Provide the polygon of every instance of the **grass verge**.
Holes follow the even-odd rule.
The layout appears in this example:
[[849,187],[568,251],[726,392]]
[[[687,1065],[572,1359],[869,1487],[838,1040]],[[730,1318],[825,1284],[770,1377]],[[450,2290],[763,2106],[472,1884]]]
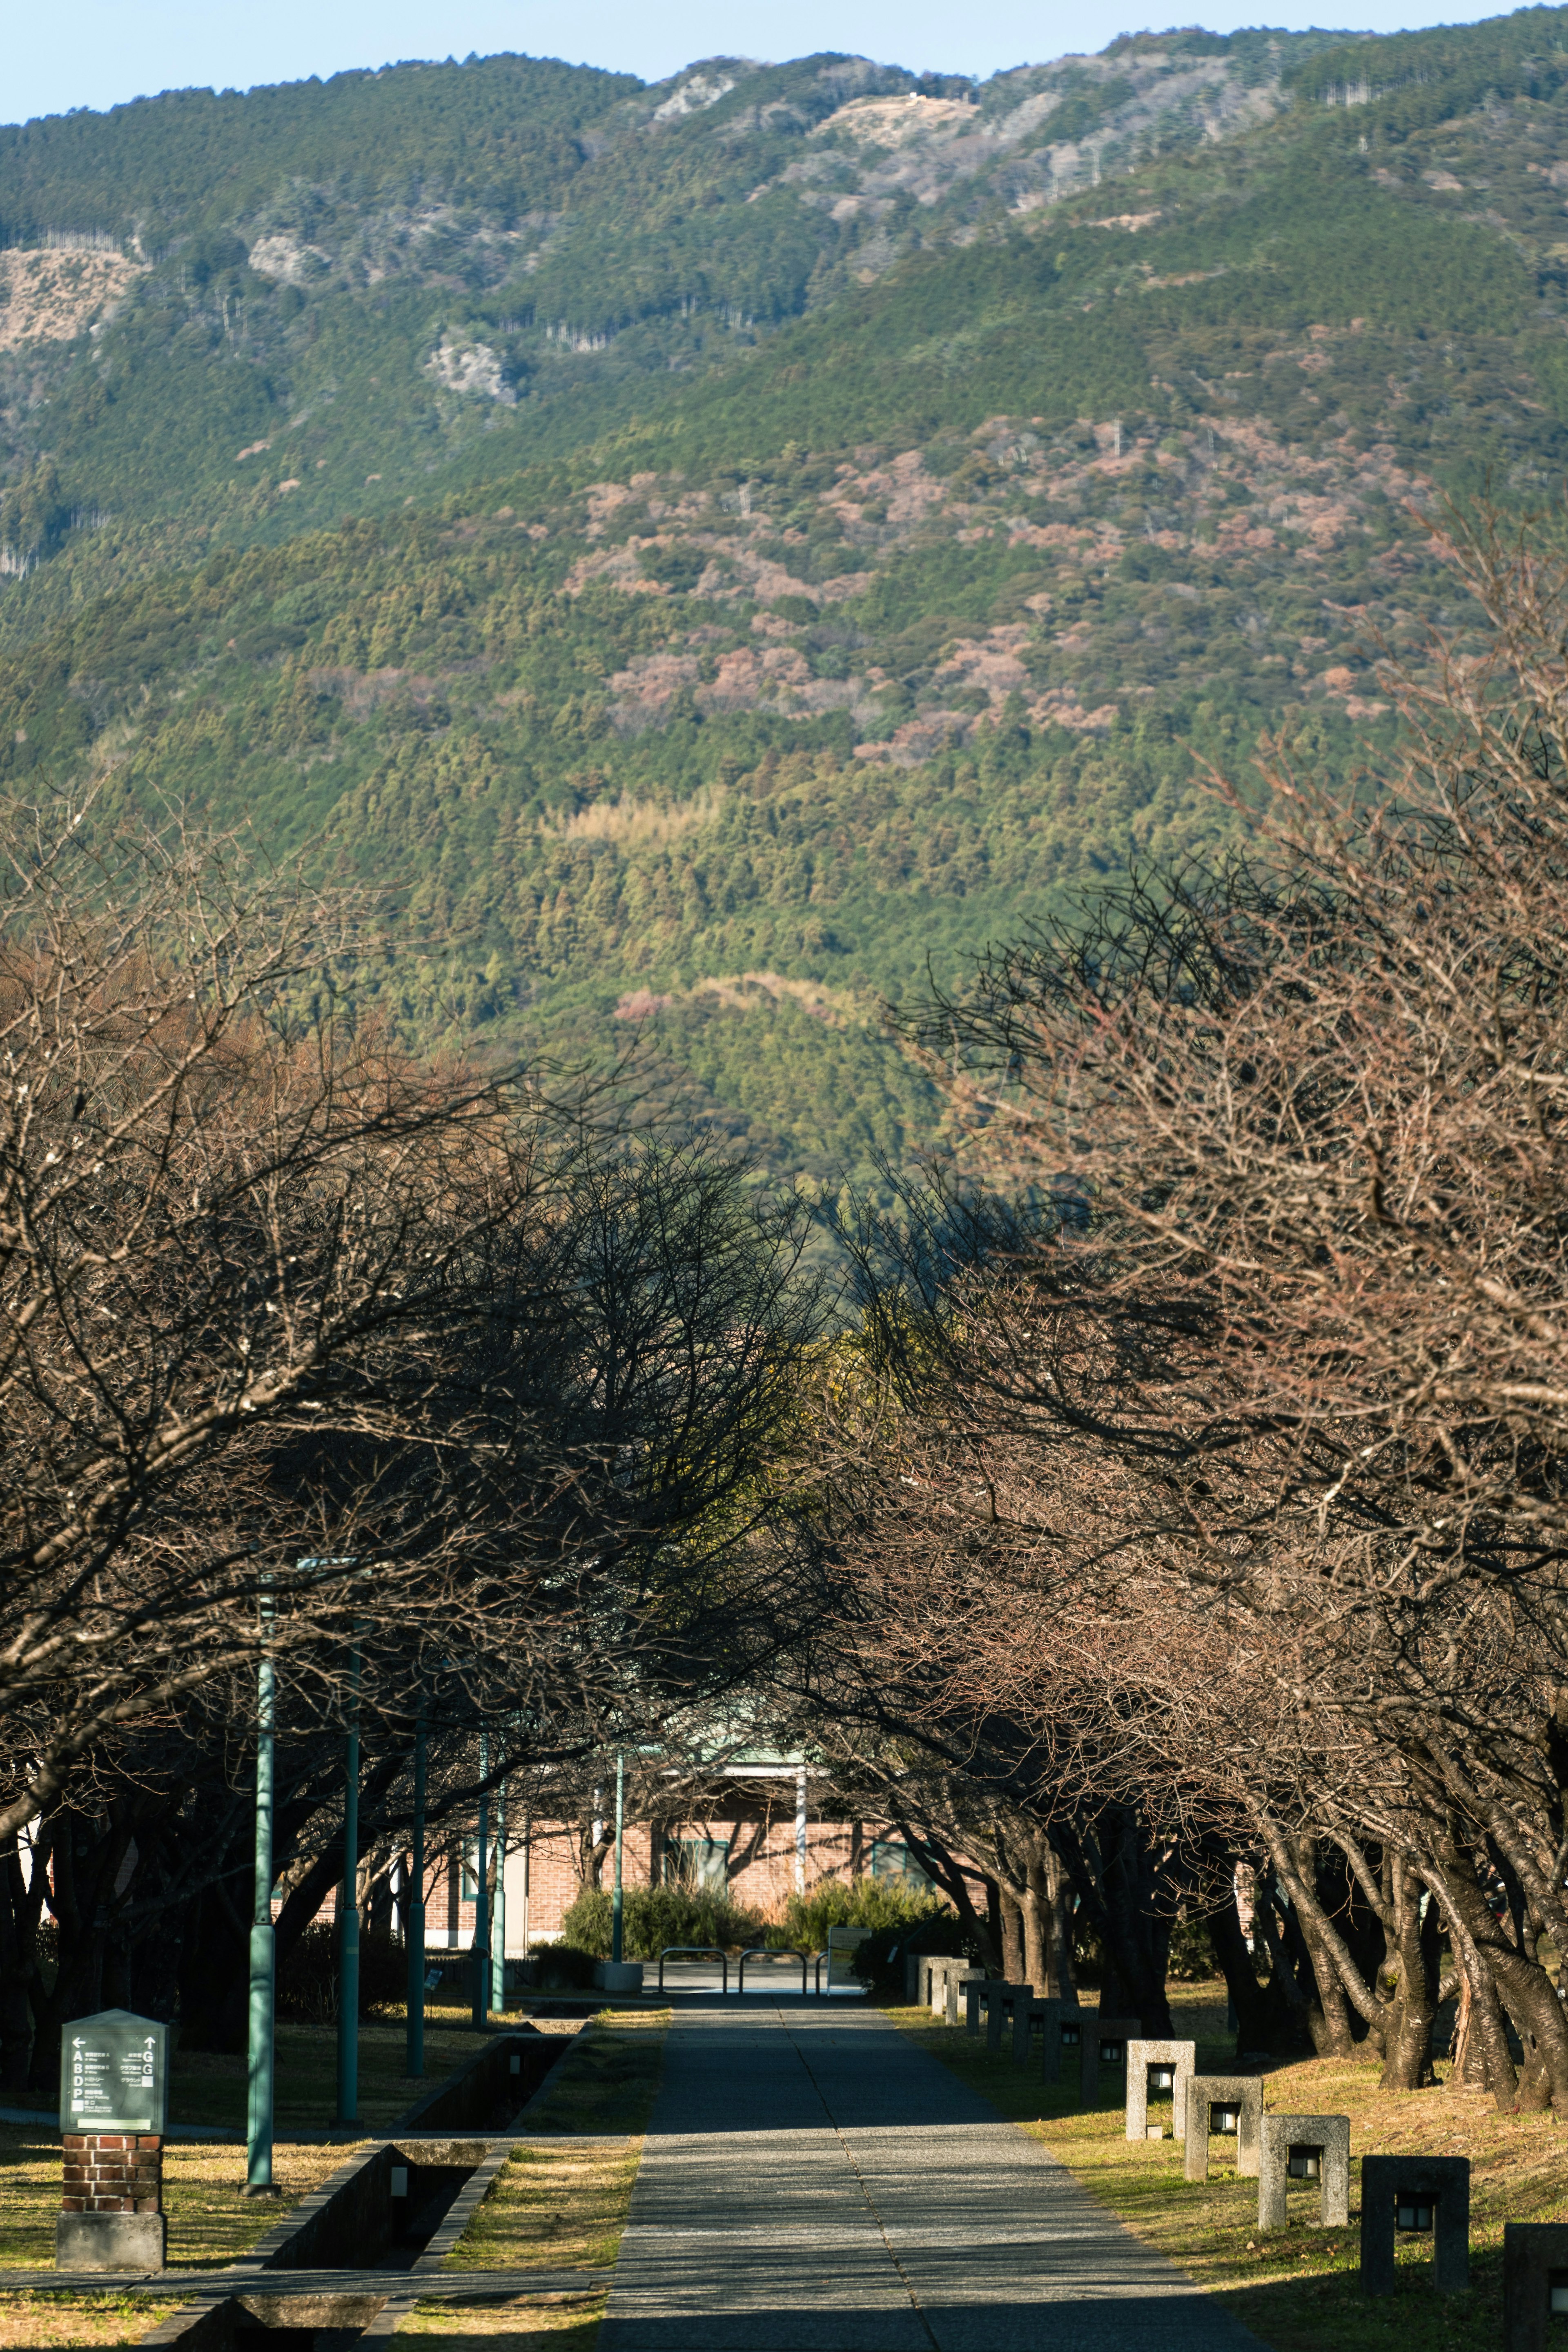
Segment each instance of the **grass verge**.
[[[361,2026],[359,2123],[338,2132],[330,2128],[335,2102],[335,2029],[282,2025],[278,2033],[276,2198],[246,2198],[245,2059],[204,2053],[176,2053],[171,2089],[173,2120],[231,2126],[235,2139],[211,2143],[169,2142],[164,2149],[163,2185],[171,2266],[216,2270],[244,2254],[374,2135],[389,2128],[417,2097],[474,2055],[479,2041],[457,2008],[427,2013],[425,2076],[406,2076],[403,2021]],[[61,2152],[56,2116],[41,2110],[37,2125],[0,2125],[0,2272],[51,2268],[60,2197]],[[134,2343],[177,2305],[117,2295],[61,2296],[0,2293],[0,2346],[111,2346]],[[571,2035],[578,2031],[575,2020],[541,2020],[540,2030]],[[627,2126],[567,2123],[562,2129],[625,2129]],[[591,2094],[604,2069],[590,2069],[585,2086]],[[296,2132],[320,2136],[293,2140]]]
[[[559,2270],[610,2266],[616,2258],[661,2068],[668,2011],[605,2011],[588,2025],[527,2118],[532,2133],[631,2135],[623,2147],[520,2149],[507,2163],[446,2267],[451,2269]],[[452,2348],[472,2342],[524,2348],[549,2337],[552,2352],[592,2352],[606,2298],[597,2286],[582,2295],[544,2303],[523,2295],[499,2305],[421,2305],[400,2333],[440,2336]]]
[[[1492,2352],[1501,2338],[1501,2249],[1504,2221],[1568,2221],[1568,2132],[1550,2116],[1498,2116],[1488,2100],[1447,2086],[1410,2094],[1380,2091],[1378,2061],[1305,2061],[1268,2070],[1264,2105],[1272,2111],[1346,2114],[1352,2122],[1351,2227],[1329,2231],[1314,2226],[1316,2192],[1292,2192],[1289,2227],[1268,2235],[1257,2230],[1257,2182],[1220,2172],[1205,2185],[1185,2183],[1176,2142],[1126,2142],[1121,2107],[1080,2111],[1066,2086],[1042,2084],[1038,2065],[1019,2068],[963,2033],[934,2024],[925,2010],[889,2010],[889,2017],[913,2039],[1044,2143],[1096,2200],[1200,2283],[1277,2352]],[[1429,2239],[1399,2243],[1394,2294],[1372,2300],[1359,2291],[1360,2158],[1364,2154],[1467,2155],[1471,2160],[1471,2290],[1438,2299],[1429,2285]],[[1194,2040],[1199,2069],[1224,2073],[1234,2060],[1234,2036],[1226,2035],[1224,1985],[1173,1988],[1171,2001],[1176,2036]]]
[[142,2336],[162,2324],[178,2306],[174,2301],[153,2302],[111,2294],[67,2297],[46,2294],[0,2294],[0,2347],[124,2347],[135,2345]]

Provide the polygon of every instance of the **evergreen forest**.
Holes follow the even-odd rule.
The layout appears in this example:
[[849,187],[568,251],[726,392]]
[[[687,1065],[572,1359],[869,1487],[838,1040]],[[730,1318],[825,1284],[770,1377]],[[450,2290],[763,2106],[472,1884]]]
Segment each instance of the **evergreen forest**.
[[942,1099],[889,1018],[1106,879],[1220,847],[1244,831],[1261,751],[1342,780],[1387,751],[1394,724],[1386,670],[1468,624],[1442,531],[1445,500],[1551,520],[1568,450],[1568,10],[1532,8],[1477,26],[1387,37],[1177,31],[972,82],[844,56],[700,61],[663,85],[520,56],[408,66],[245,94],[190,90],[0,130],[0,778],[14,799],[186,814],[364,891],[364,940],[330,981],[416,1045],[629,1065],[641,1090],[812,1192],[868,1182],[944,1143]]

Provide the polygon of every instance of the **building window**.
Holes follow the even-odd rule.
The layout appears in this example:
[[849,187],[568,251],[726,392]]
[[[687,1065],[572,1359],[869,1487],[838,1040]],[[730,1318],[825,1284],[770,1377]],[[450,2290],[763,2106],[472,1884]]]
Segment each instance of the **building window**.
[[[479,1892],[478,1874],[479,1843],[477,1836],[464,1841],[461,1862],[461,1899],[466,1903],[477,1903]],[[491,1838],[487,1840],[487,1880],[489,1890],[493,1893],[497,1878],[495,1841]]]
[[727,1892],[730,1841],[706,1838],[666,1839],[664,1843],[664,1875],[666,1884],[682,1885],[693,1891],[723,1895]]
[[872,1844],[871,1874],[874,1879],[897,1883],[911,1893],[924,1892],[931,1888],[933,1883],[913,1860],[906,1843],[878,1839]]

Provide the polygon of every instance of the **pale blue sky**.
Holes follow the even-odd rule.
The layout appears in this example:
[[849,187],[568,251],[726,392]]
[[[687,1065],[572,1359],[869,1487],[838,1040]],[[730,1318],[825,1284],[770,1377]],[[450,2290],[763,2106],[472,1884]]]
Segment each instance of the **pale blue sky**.
[[[914,68],[986,74],[1002,67],[1100,47],[1119,33],[1172,20],[1139,13],[1139,0],[1083,0],[1074,7],[1042,7],[1016,0],[751,0],[742,7],[714,0],[668,0],[658,8],[624,0],[586,0],[568,9],[528,0],[10,0],[0,60],[0,121],[15,121],[84,105],[98,109],[174,86],[247,87],[416,58],[516,50],[615,68],[658,79],[695,58],[723,52],[779,60],[821,49],[854,51]],[[1407,0],[1348,0],[1316,17],[1309,5],[1271,8],[1267,21],[1298,29],[1318,20],[1361,29],[1394,29],[1433,21]],[[1226,31],[1258,19],[1246,8],[1214,5],[1194,12],[1175,1],[1173,18]],[[1471,21],[1494,10],[1462,7],[1443,21]]]

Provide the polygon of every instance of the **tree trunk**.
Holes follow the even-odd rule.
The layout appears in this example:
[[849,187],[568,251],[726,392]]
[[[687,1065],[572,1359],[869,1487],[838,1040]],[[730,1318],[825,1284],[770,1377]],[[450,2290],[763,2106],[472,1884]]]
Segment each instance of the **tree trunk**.
[[33,1999],[37,1975],[37,1932],[42,1900],[42,1865],[35,1856],[35,1884],[29,1887],[24,1881],[16,1833],[13,1833],[0,1852],[0,2091],[21,2092],[27,2084],[33,2035]]
[[1044,1997],[1048,1984],[1048,1904],[1043,1866],[1037,1857],[1030,1855],[1025,1885],[1019,1890],[1019,1906],[1022,1923],[1024,1971],[1021,1980],[1027,1983],[1036,1996]]
[[1002,1918],[1003,1963],[1005,1981],[1015,1983],[1026,1982],[1023,1916],[1020,1906],[1004,1888],[999,1890]]
[[1144,1824],[1133,1808],[1111,1804],[1058,1849],[1103,1946],[1107,1961],[1100,2004],[1119,2014],[1138,2015],[1146,2035],[1162,2039],[1172,2032],[1166,1983],[1171,1917],[1166,1904],[1173,1890]]
[[1248,1948],[1241,1926],[1233,1875],[1228,1885],[1226,1900],[1209,1921],[1211,1937],[1237,2017],[1237,2055],[1265,2052],[1279,2054],[1297,2054],[1307,2045],[1305,2023],[1296,2016],[1275,1971],[1265,1985],[1258,1982],[1254,1952]]
[[1355,2053],[1356,2042],[1350,2008],[1335,1960],[1327,1943],[1309,1917],[1293,1906],[1293,1921],[1307,1953],[1318,1998],[1309,2009],[1307,2022],[1317,2057],[1349,2057]]
[[1069,1877],[1054,1850],[1047,1848],[1044,1864],[1047,1946],[1045,1995],[1071,2002],[1078,1997],[1073,1955],[1073,1897]]
[[1527,1957],[1508,1938],[1486,1901],[1474,1871],[1450,1837],[1442,1874],[1449,1906],[1489,1970],[1500,2000],[1512,2020],[1525,2053],[1525,2066],[1514,2104],[1536,2109],[1568,2109],[1568,2031],[1552,1979],[1539,1962]]
[[1003,1965],[994,1881],[986,1877],[987,1917],[983,1921],[975,1909],[967,1874],[946,1847],[930,1834],[921,1832],[911,1823],[894,1815],[894,1824],[911,1855],[953,1904],[965,1934],[972,1939],[988,1973],[995,1974]]
[[[33,2002],[35,2032],[28,2075],[33,2089],[50,2090],[57,2084],[61,2028],[67,2021],[102,2009],[102,1970],[113,1882],[130,1841],[129,1826],[110,1821],[95,1823],[69,1812],[55,1815],[49,1857],[53,1866],[52,1908],[58,1939],[58,1964],[54,1986],[46,1993],[40,1978],[36,1979]],[[35,1872],[45,1868],[40,1853],[35,1859]]]
[[[1309,1968],[1317,1999],[1307,2006],[1306,2021],[1318,2057],[1349,2057],[1358,2045],[1352,2016],[1359,2016],[1380,2055],[1384,2047],[1384,2021],[1374,1986],[1370,1985],[1319,1893],[1319,1843],[1310,1834],[1289,1834],[1265,1817],[1258,1823],[1268,1847],[1280,1890],[1289,1899],[1284,1942],[1298,1944]],[[1336,1853],[1342,1885],[1343,1858]]]
[[1429,1975],[1427,1940],[1423,1935],[1419,1902],[1423,1885],[1403,1856],[1395,1853],[1390,1861],[1389,1887],[1392,1928],[1385,1970],[1396,1970],[1396,1990],[1384,2030],[1384,2062],[1379,2085],[1384,2089],[1415,2090],[1430,2086],[1436,2080],[1432,2063],[1432,2030],[1436,2009],[1436,1983]]

